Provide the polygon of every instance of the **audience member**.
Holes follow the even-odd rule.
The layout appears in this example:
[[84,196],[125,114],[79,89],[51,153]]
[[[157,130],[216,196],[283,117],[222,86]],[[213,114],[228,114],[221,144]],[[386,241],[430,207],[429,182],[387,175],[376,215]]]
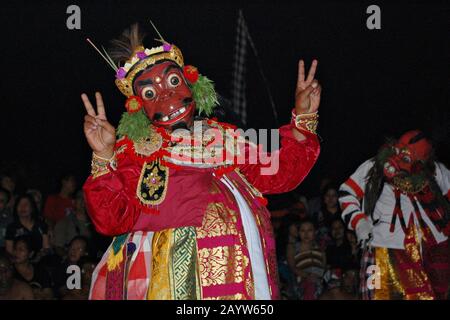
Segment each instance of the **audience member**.
[[72,197],[75,191],[76,191],[77,185],[75,176],[68,174],[69,175],[64,175],[60,181],[61,185],[59,193],[51,195],[49,195],[45,203],[44,210],[44,216],[49,224],[51,228],[59,221],[63,219],[70,211],[74,209],[74,201]]
[[352,248],[348,242],[345,233],[345,227],[343,222],[340,218],[336,218],[331,224],[331,236],[332,242],[327,246],[326,251],[327,263],[331,269],[339,269],[341,270],[346,269],[354,265],[354,261],[352,253]]
[[43,199],[42,194],[39,190],[35,189],[28,189],[26,192],[26,194],[30,194],[32,196],[34,200],[39,213],[42,213],[43,207]]
[[347,287],[348,285],[348,281],[349,275],[343,275],[341,269],[333,269],[332,271],[331,278],[327,285],[327,290],[320,296],[319,300],[357,300],[357,295],[354,294],[348,291]]
[[52,284],[50,275],[38,264],[34,264],[30,261],[33,254],[29,236],[19,236],[14,241],[14,250],[13,254],[14,262],[14,277],[18,280],[28,283],[33,289],[35,299],[44,300],[52,299],[53,297]]
[[276,247],[278,267],[280,283],[280,293],[287,299],[294,299],[297,297],[296,278],[287,261],[287,247],[290,242],[293,246],[297,246],[299,239],[298,233],[299,223],[296,217],[290,216],[289,215],[284,217],[278,233],[276,237]]
[[342,290],[348,294],[349,294],[357,299],[359,294],[359,265],[357,268],[344,270],[343,277]]
[[78,265],[81,258],[87,255],[88,251],[88,241],[85,237],[81,236],[77,236],[72,239],[69,245],[68,252],[67,256],[60,265],[56,271],[55,278],[55,284],[57,292],[60,296],[64,296],[66,294],[68,289],[66,284],[68,276],[67,270],[70,265]]
[[16,197],[16,192],[15,194],[16,188],[16,180],[14,176],[9,174],[3,174],[1,175],[0,176],[0,187],[7,190],[8,191],[10,195],[10,199],[7,206],[12,210],[14,206]]
[[308,202],[308,212],[310,217],[311,217],[316,213],[320,211],[322,204],[322,199],[323,189],[328,185],[332,183],[331,179],[327,177],[325,177],[320,180],[319,187],[319,194],[311,198]]
[[352,230],[346,229],[345,234],[346,239],[348,244],[350,245],[352,256],[352,260],[351,267],[354,269],[359,269],[361,264],[361,260],[362,252],[360,249],[355,232]]
[[290,209],[289,214],[290,214],[297,217],[299,221],[300,220],[304,220],[309,218],[307,202],[306,198],[303,196],[298,196],[298,201],[294,202]]
[[287,250],[287,260],[291,269],[297,278],[299,299],[304,300],[314,300],[318,298],[322,292],[323,284],[323,277],[326,265],[326,256],[317,243],[315,239],[315,228],[313,222],[309,220],[305,220],[300,223],[299,230],[299,235],[300,241],[295,243],[288,243]]
[[89,296],[89,293],[91,282],[93,272],[98,262],[99,261],[88,256],[84,256],[79,260],[79,265],[81,269],[81,289],[76,289],[68,290],[66,294],[61,298],[64,300],[88,300]]
[[5,241],[7,226],[13,222],[13,216],[12,211],[8,206],[11,197],[9,191],[5,189],[0,187],[0,248],[4,248],[5,246]]
[[26,283],[22,281],[18,280],[14,278],[14,270],[13,265],[9,258],[4,254],[0,254],[0,300],[33,300],[34,298],[33,292],[31,287]]
[[92,238],[93,229],[92,225],[87,214],[83,192],[79,191],[76,195],[75,202],[75,209],[69,213],[69,214],[56,224],[54,231],[54,237],[53,242],[55,250],[60,256],[64,256],[69,243],[75,236],[82,236],[88,239]]
[[28,235],[31,239],[32,247],[32,251],[36,254],[36,258],[39,258],[47,253],[50,248],[48,233],[48,228],[46,224],[38,215],[37,209],[33,198],[29,195],[20,195],[17,199],[14,209],[14,221],[7,227],[6,236],[6,249],[9,254],[13,255],[13,242],[15,238],[24,235]]
[[318,242],[324,250],[331,240],[329,234],[331,226],[331,222],[337,218],[341,217],[341,212],[340,207],[338,201],[338,189],[332,185],[328,185],[323,188],[321,207],[321,209],[313,215],[313,222],[317,225],[318,231],[318,235],[317,233]]

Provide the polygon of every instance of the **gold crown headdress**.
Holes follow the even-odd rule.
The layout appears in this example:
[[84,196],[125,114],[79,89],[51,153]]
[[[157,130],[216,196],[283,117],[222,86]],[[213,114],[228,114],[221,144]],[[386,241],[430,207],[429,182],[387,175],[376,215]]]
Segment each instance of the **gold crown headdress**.
[[[144,35],[140,33],[137,24],[132,25],[130,29],[125,30],[119,39],[111,41],[117,47],[109,55],[102,46],[103,53],[94,45],[90,39],[86,39],[97,51],[113,69],[116,73],[116,77],[115,84],[124,95],[129,97],[134,95],[133,88],[133,82],[136,76],[142,71],[160,61],[165,60],[169,60],[175,62],[180,68],[184,67],[183,57],[180,49],[176,46],[164,40],[152,22],[151,23],[160,38],[155,40],[162,42],[161,46],[150,48],[145,48],[142,44],[142,40]],[[126,60],[122,67],[120,61]],[[118,65],[113,61],[117,60]]]
[[117,131],[119,135],[125,135],[134,140],[144,136],[148,133],[149,120],[142,109],[142,99],[135,95],[133,88],[133,82],[140,72],[150,67],[160,61],[168,60],[173,62],[183,69],[183,74],[192,92],[192,97],[196,104],[196,108],[199,112],[210,116],[218,102],[217,95],[214,88],[213,82],[205,76],[201,75],[195,67],[189,65],[185,66],[182,54],[179,48],[169,42],[165,41],[151,21],[150,22],[160,38],[156,41],[162,42],[162,46],[147,49],[143,46],[142,41],[145,35],[139,32],[138,24],[132,25],[130,29],[125,30],[119,38],[112,41],[113,47],[108,54],[103,46],[101,52],[88,38],[87,40],[115,72],[116,76],[115,84],[124,95],[128,98],[125,106],[128,112],[124,113],[119,124]]

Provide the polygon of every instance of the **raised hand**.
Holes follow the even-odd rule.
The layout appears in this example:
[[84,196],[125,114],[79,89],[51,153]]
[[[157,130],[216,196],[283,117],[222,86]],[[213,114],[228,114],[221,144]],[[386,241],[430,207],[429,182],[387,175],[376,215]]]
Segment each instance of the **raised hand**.
[[298,78],[295,95],[295,104],[296,114],[311,113],[315,112],[318,110],[320,103],[321,90],[321,86],[318,81],[314,78],[318,63],[318,60],[313,60],[312,64],[310,68],[306,80],[305,77],[305,70],[304,61],[300,59],[299,63]]
[[105,113],[105,109],[101,94],[97,91],[95,95],[96,98],[97,112],[95,110],[86,94],[82,93],[81,98],[88,114],[84,117],[84,132],[89,145],[95,154],[103,158],[109,159],[113,156],[116,137],[115,129],[108,121]]

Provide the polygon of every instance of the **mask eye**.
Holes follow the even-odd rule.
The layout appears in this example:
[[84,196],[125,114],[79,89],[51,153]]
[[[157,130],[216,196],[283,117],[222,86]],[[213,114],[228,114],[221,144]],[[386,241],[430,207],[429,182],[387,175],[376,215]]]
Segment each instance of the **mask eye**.
[[170,74],[167,81],[169,86],[173,88],[174,88],[180,85],[181,81],[181,78],[176,74]]
[[149,87],[145,87],[141,92],[141,97],[146,100],[151,100],[155,98],[156,96],[156,92],[154,88],[150,86]]
[[411,163],[411,159],[408,155],[404,155],[402,158],[403,161],[407,163]]

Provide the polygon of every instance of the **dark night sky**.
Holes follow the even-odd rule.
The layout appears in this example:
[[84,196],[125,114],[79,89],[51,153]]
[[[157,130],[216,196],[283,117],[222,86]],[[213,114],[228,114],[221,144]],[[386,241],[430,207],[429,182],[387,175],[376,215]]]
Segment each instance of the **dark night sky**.
[[[382,13],[382,29],[373,31],[366,29],[366,7],[373,2],[342,2],[282,1],[239,3],[230,4],[226,1],[179,2],[169,1],[106,1],[18,1],[2,4],[1,17],[2,34],[1,121],[2,140],[1,157],[2,169],[21,167],[19,174],[26,175],[28,184],[49,192],[59,174],[65,171],[73,171],[83,179],[89,174],[90,152],[82,131],[84,109],[78,95],[84,91],[92,95],[96,89],[103,93],[110,121],[116,125],[124,108],[124,99],[114,85],[113,72],[84,40],[88,36],[98,44],[105,44],[136,20],[146,26],[149,35],[146,46],[154,46],[152,29],[147,20],[152,19],[167,40],[174,42],[183,52],[186,63],[197,66],[201,72],[215,81],[218,92],[226,97],[230,97],[230,87],[237,9],[242,8],[277,106],[280,123],[275,123],[253,54],[249,55],[248,74],[249,126],[257,128],[273,128],[288,121],[294,101],[293,97],[297,72],[297,60],[301,57],[309,62],[314,58],[320,59],[317,77],[324,87],[321,108],[320,135],[323,139],[321,155],[317,164],[300,189],[307,194],[315,191],[319,177],[330,175],[340,181],[353,172],[359,164],[374,154],[386,136],[398,136],[405,130],[420,128],[436,140],[440,158],[449,166],[449,67],[450,59],[449,25],[450,5],[443,1],[379,2]],[[73,31],[66,29],[66,9],[69,4],[78,4],[81,8],[82,29]]]

